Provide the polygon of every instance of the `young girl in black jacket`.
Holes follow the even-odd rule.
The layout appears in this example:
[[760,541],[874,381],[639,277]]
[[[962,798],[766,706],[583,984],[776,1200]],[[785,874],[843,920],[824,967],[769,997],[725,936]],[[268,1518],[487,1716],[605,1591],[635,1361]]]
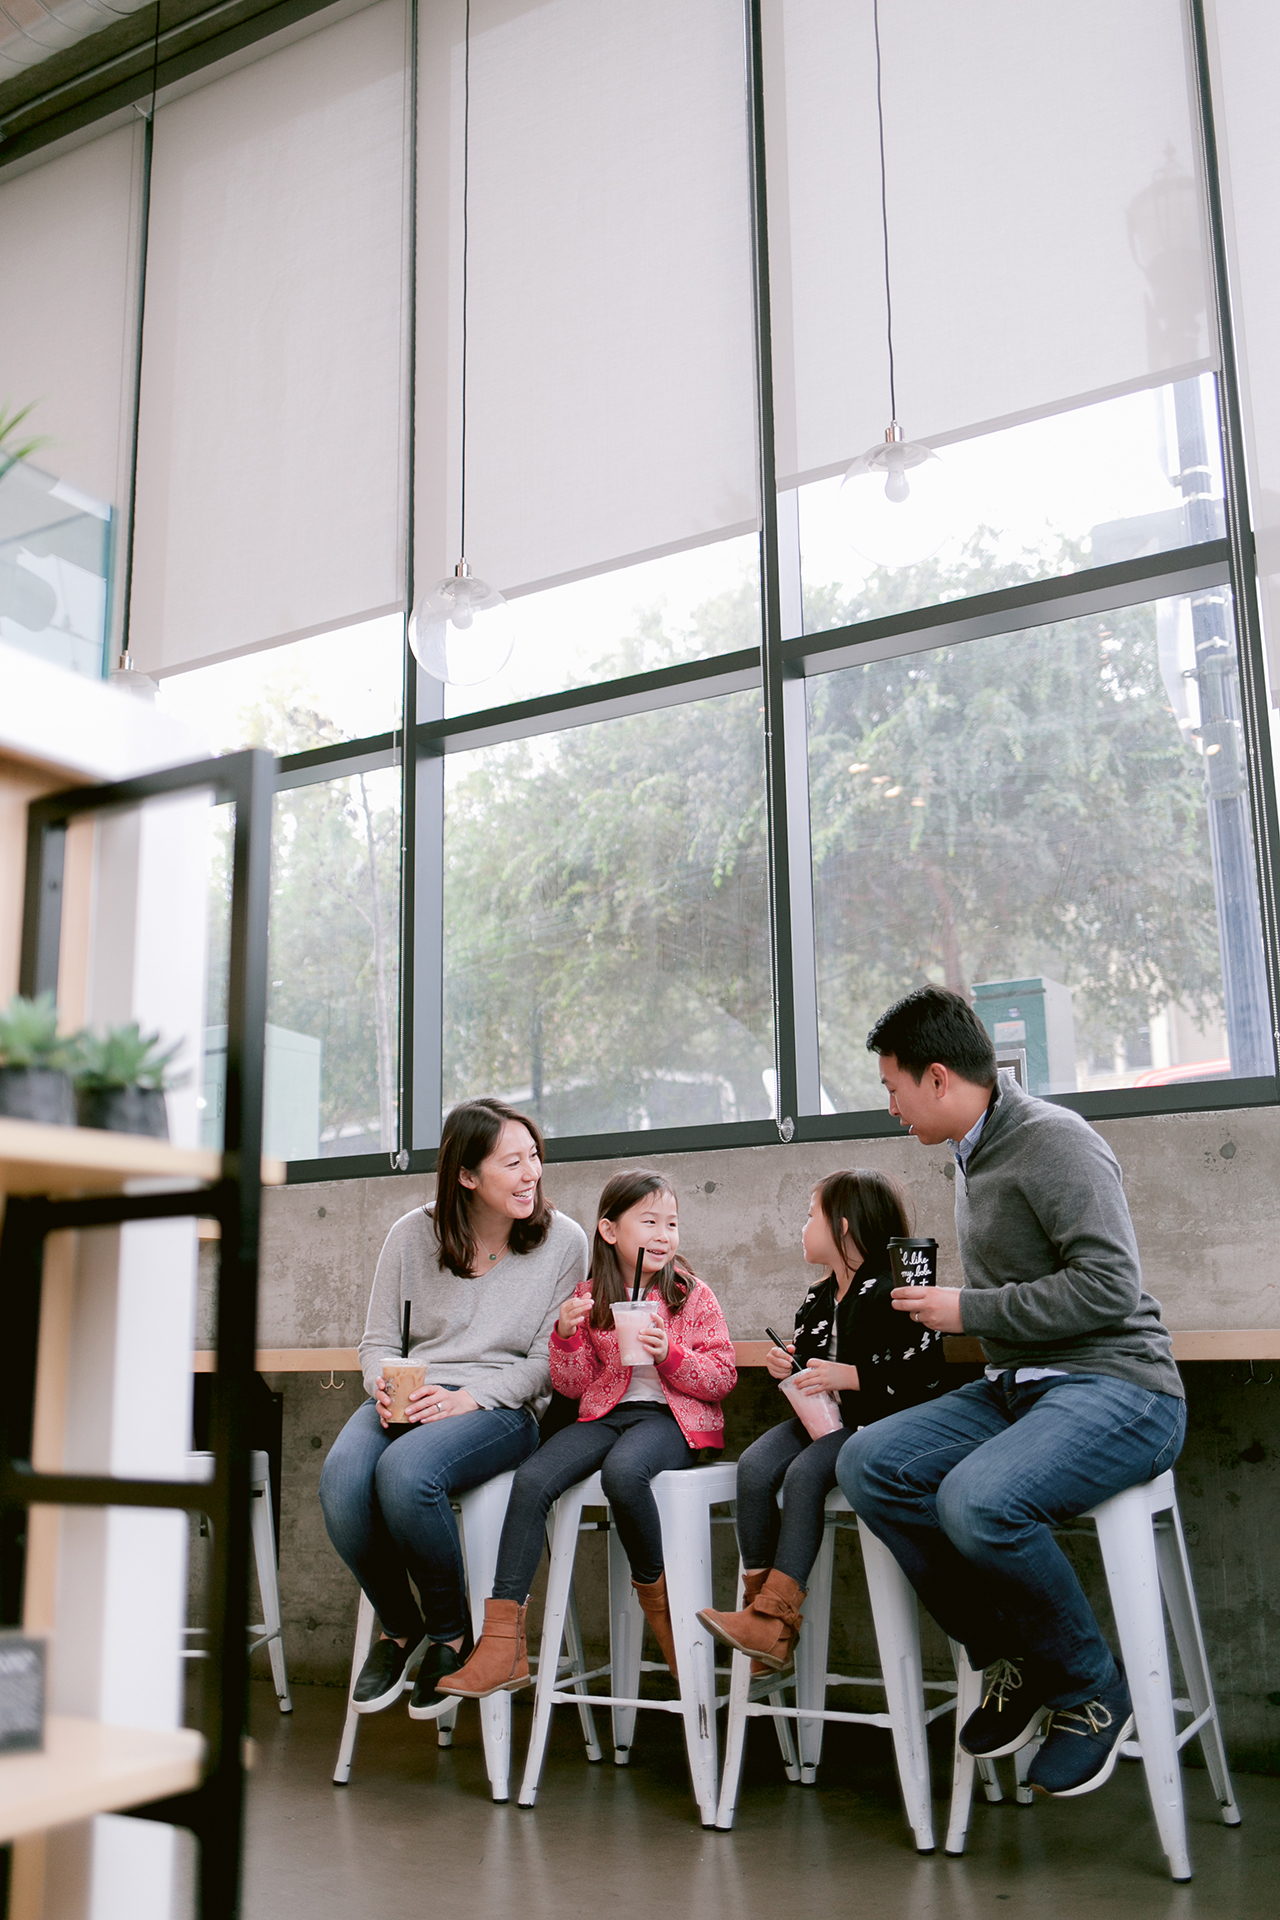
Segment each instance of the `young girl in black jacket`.
[[893,1309],[888,1240],[910,1234],[903,1195],[892,1179],[872,1170],[858,1169],[832,1174],[814,1189],[802,1240],[807,1264],[827,1269],[826,1278],[809,1290],[796,1315],[794,1338],[787,1348],[771,1347],[765,1365],[778,1382],[790,1375],[792,1354],[806,1366],[796,1384],[806,1393],[835,1392],[840,1397],[841,1428],[814,1440],[797,1417],[783,1421],[748,1447],[737,1465],[737,1530],[743,1570],[745,1608],[735,1613],[706,1610],[698,1616],[721,1643],[752,1655],[756,1671],[781,1671],[790,1664],[799,1629],[806,1582],[822,1542],[825,1498],[836,1484],[836,1458],[852,1430],[946,1391],[942,1338]]

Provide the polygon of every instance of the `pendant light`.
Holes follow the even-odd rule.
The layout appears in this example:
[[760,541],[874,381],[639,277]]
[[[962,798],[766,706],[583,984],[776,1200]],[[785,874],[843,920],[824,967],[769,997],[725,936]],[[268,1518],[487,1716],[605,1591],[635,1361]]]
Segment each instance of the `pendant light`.
[[514,643],[511,609],[499,590],[474,573],[466,557],[466,455],[469,199],[470,3],[466,0],[464,49],[460,497],[460,556],[452,573],[443,578],[412,609],[408,631],[410,648],[424,670],[440,681],[454,685],[475,685],[499,675],[510,658]]
[[927,444],[905,440],[897,416],[893,339],[878,0],[873,0],[886,318],[891,421],[882,440],[852,461],[841,482],[840,496],[847,509],[845,524],[849,540],[862,555],[878,564],[893,567],[909,565],[928,557],[941,546],[951,528],[953,505],[950,477],[944,464]]

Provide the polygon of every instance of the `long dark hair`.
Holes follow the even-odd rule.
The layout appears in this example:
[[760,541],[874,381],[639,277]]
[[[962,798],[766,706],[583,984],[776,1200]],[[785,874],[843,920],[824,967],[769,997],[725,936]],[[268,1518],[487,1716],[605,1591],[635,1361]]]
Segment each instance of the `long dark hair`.
[[[505,1124],[512,1121],[524,1127],[533,1139],[541,1160],[545,1146],[537,1122],[499,1100],[485,1098],[462,1103],[452,1110],[445,1121],[438,1154],[436,1198],[432,1215],[439,1249],[438,1266],[460,1277],[470,1277],[478,1245],[470,1223],[467,1192],[459,1177],[461,1171],[475,1172],[495,1148]],[[525,1254],[544,1243],[554,1212],[544,1193],[540,1174],[532,1214],[527,1220],[514,1220],[508,1240],[511,1253]]]
[[907,1200],[897,1181],[873,1169],[857,1168],[830,1174],[813,1189],[837,1247],[844,1251],[851,1240],[869,1274],[889,1272],[888,1242],[891,1237],[911,1234]]
[[[675,1195],[666,1176],[647,1170],[630,1170],[615,1174],[605,1185],[598,1204],[591,1263],[593,1305],[589,1323],[597,1330],[612,1325],[611,1305],[628,1297],[635,1275],[623,1274],[615,1247],[598,1230],[601,1219],[616,1223],[625,1213],[651,1195],[661,1193]],[[697,1278],[678,1252],[659,1273],[643,1283],[645,1295],[656,1286],[664,1303],[674,1311],[682,1305]]]

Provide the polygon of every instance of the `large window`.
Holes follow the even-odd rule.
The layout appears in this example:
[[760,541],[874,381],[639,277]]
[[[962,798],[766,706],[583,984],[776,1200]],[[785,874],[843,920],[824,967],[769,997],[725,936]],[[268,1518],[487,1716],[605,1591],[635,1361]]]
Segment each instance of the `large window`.
[[[864,1035],[888,1002],[925,981],[964,991],[1022,1084],[1094,1117],[1276,1101],[1277,825],[1252,505],[1265,592],[1279,608],[1270,372],[1274,263],[1269,102],[1248,95],[1228,217],[1209,166],[1209,59],[1188,0],[897,1],[874,18],[870,0],[474,0],[469,9],[377,0],[160,102],[151,121],[0,181],[4,379],[50,445],[0,479],[0,638],[93,671],[105,633],[216,752],[261,746],[276,757],[266,1142],[304,1177],[429,1167],[445,1113],[468,1095],[499,1094],[536,1112],[560,1157],[893,1133]],[[408,651],[408,613],[462,558],[505,597],[514,650],[483,678],[460,628],[444,685]],[[221,913],[216,914],[204,1056],[205,1137],[218,1138],[223,1054]],[[1244,263],[1231,284],[1255,324],[1245,393],[1224,308],[1232,221]],[[1248,56],[1229,25],[1221,48],[1237,103]],[[911,465],[849,479],[904,435]],[[225,903],[225,842],[215,830],[212,893]]]
[[571,1135],[759,1120],[772,1111],[774,1054],[769,956],[766,834],[761,798],[761,707],[758,694],[747,692],[453,756],[447,762],[444,856],[444,1105],[487,1088],[528,1106],[549,1133]]
[[845,668],[809,680],[810,780],[823,1082],[838,1109],[867,1108],[878,1099],[877,1071],[861,1042],[880,1011],[908,982],[930,979],[971,995],[1002,1056],[1033,1093],[1061,1094],[1272,1072],[1271,1039],[1255,1016],[1265,1005],[1265,979],[1244,782],[1236,655],[1228,594],[1222,589]]

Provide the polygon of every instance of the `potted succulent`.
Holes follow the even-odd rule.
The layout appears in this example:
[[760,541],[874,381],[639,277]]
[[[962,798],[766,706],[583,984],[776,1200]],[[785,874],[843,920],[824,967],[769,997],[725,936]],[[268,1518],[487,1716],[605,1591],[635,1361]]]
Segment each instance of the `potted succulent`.
[[0,1116],[52,1124],[75,1125],[76,1113],[71,1079],[67,1070],[78,1041],[57,1036],[57,1010],[53,993],[46,991],[33,1000],[16,994],[0,1012]]
[[165,1089],[177,1083],[167,1070],[182,1042],[161,1050],[159,1033],[144,1035],[137,1022],[110,1030],[101,1038],[86,1033],[78,1040],[74,1074],[79,1122],[81,1126],[168,1139],[169,1133]]

